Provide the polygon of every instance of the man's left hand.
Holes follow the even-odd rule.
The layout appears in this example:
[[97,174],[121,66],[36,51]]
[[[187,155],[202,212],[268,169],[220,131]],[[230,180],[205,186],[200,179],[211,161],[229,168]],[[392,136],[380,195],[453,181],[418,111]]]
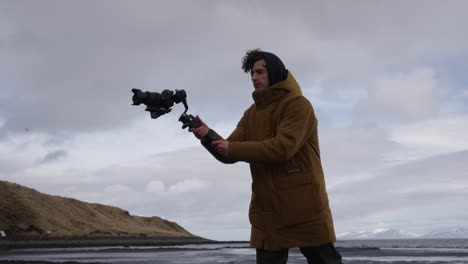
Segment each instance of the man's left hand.
[[228,155],[229,142],[224,140],[222,140],[212,141],[211,145],[215,151],[219,153],[221,155],[225,157],[229,156]]

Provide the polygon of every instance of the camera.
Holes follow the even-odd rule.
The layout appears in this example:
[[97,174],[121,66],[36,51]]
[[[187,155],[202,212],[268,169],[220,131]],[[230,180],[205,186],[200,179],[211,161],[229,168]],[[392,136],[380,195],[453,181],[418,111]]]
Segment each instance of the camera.
[[143,104],[147,106],[145,110],[151,112],[151,118],[155,119],[171,111],[175,102],[177,104],[183,101],[186,106],[186,92],[183,90],[175,90],[175,92],[169,90],[165,90],[161,93],[145,91],[145,92],[135,88],[132,89],[133,95],[132,100],[134,105],[138,105]]

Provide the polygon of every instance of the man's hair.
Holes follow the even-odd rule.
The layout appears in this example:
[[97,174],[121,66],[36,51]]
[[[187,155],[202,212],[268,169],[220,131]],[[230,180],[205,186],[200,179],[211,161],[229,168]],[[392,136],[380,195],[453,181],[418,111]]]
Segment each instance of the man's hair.
[[254,49],[246,52],[245,56],[243,57],[242,64],[242,68],[246,73],[252,70],[255,63],[256,62],[263,59],[265,60],[268,76],[269,84],[270,86],[276,83],[286,79],[288,75],[288,71],[283,63],[279,57],[272,53],[268,52],[261,51],[260,49]]
[[256,61],[263,59],[265,59],[263,52],[258,48],[256,49],[248,50],[242,60],[242,68],[246,73],[251,71],[252,68]]

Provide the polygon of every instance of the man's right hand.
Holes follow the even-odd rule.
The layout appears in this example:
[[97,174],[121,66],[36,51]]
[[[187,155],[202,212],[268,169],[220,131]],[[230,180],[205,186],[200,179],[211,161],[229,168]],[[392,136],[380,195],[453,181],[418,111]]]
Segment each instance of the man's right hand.
[[209,130],[209,128],[207,124],[203,122],[199,116],[197,115],[196,117],[199,122],[200,122],[201,126],[197,128],[192,128],[188,130],[191,132],[193,132],[196,137],[201,140],[202,138],[206,136]]

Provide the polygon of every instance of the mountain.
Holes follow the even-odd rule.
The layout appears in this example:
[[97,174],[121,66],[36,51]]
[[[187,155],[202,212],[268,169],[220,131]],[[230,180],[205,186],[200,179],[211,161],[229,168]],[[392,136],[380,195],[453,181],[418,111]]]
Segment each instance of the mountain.
[[468,238],[468,228],[458,227],[448,227],[450,228],[445,228],[432,231],[420,237],[423,238]]
[[438,229],[430,232],[424,235],[418,235],[394,229],[377,229],[373,231],[369,231],[349,232],[338,235],[338,239],[346,240],[361,239],[413,239],[411,238],[419,239],[417,238],[426,239],[439,239],[444,238],[448,239],[453,238],[468,238],[468,228],[460,227],[450,227],[448,228]]
[[124,236],[153,237],[195,237],[176,223],[157,217],[143,217],[131,215],[126,211],[119,208],[100,204],[83,202],[78,200],[41,193],[33,189],[9,182],[0,181],[0,231],[4,231],[9,236],[28,236],[35,237],[45,234],[56,237],[101,237]]
[[404,232],[398,230],[392,229],[377,229],[373,231],[366,231],[350,232],[342,234],[337,237],[340,239],[346,240],[355,239],[405,239],[416,238],[417,236],[413,234]]

